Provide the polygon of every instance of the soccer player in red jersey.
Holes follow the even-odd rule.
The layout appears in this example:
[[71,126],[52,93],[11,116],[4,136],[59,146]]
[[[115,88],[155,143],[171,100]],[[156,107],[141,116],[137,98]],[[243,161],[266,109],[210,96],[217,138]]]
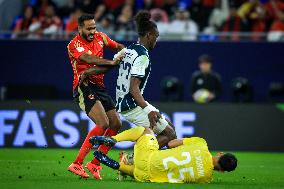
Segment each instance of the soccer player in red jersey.
[[[85,14],[78,18],[78,28],[79,34],[74,37],[67,46],[69,56],[73,69],[74,74],[73,85],[73,97],[80,107],[96,125],[88,134],[85,139],[74,162],[68,167],[68,170],[84,178],[88,178],[90,176],[84,171],[83,162],[85,157],[93,146],[89,141],[89,137],[102,135],[107,136],[112,136],[117,134],[117,132],[121,126],[121,122],[118,114],[115,109],[115,105],[112,99],[108,94],[104,85],[104,74],[95,75],[90,75],[88,81],[80,82],[80,75],[87,69],[97,66],[105,66],[110,67],[115,66],[120,62],[124,55],[117,56],[114,60],[109,60],[103,59],[103,48],[107,47],[116,51],[120,51],[124,46],[112,40],[105,34],[96,30],[96,23],[93,15]],[[100,171],[102,168],[98,160],[94,159],[87,163],[85,167],[93,174],[94,178],[101,180]],[[97,149],[105,154],[109,151],[109,147],[102,145]]]

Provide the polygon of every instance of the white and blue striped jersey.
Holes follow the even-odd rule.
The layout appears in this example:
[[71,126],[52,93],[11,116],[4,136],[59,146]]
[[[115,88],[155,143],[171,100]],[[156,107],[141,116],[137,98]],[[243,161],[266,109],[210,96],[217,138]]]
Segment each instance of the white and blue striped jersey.
[[151,64],[149,59],[148,50],[142,45],[137,43],[131,45],[126,48],[125,52],[125,56],[121,62],[120,65],[116,88],[116,108],[118,112],[123,112],[134,108],[138,106],[129,91],[130,89],[130,81],[131,77],[136,77],[140,78],[142,82],[139,87],[142,95],[143,95],[144,89],[146,85],[151,69]]

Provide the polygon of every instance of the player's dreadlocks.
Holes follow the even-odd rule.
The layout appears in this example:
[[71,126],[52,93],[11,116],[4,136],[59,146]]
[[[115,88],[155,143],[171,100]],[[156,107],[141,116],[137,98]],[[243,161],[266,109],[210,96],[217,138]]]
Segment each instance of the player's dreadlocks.
[[156,28],[157,28],[157,26],[154,22],[150,20],[151,16],[152,15],[148,12],[150,11],[142,10],[144,11],[139,11],[136,15],[134,19],[135,19],[137,31],[139,36],[145,36],[147,32],[148,32]]

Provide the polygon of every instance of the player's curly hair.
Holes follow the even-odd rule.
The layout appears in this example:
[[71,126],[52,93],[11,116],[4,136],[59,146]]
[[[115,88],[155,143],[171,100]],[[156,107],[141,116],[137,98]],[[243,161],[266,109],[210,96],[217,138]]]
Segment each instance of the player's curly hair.
[[235,170],[235,169],[237,166],[237,159],[234,155],[230,153],[225,153],[227,154],[222,155],[219,160],[218,163],[223,171],[225,171],[229,172]]
[[157,26],[154,22],[150,20],[151,16],[150,12],[145,10],[142,10],[137,13],[134,19],[135,19],[137,31],[139,36],[145,36],[147,32],[148,32],[156,28],[157,28]]

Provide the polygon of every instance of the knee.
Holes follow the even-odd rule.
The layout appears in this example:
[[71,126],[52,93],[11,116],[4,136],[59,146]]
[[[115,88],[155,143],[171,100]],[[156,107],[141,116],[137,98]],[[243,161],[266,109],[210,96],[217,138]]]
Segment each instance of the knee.
[[102,120],[98,120],[96,124],[101,126],[104,130],[108,128],[109,128],[109,120],[107,119],[100,119]]
[[122,127],[122,124],[120,120],[118,119],[114,119],[116,120],[112,120],[110,124],[110,128],[117,131]]
[[107,116],[105,115],[99,115],[99,116],[94,113],[96,112],[90,111],[88,115],[89,118],[97,125],[98,125],[104,129],[107,129],[109,126],[109,120]]

